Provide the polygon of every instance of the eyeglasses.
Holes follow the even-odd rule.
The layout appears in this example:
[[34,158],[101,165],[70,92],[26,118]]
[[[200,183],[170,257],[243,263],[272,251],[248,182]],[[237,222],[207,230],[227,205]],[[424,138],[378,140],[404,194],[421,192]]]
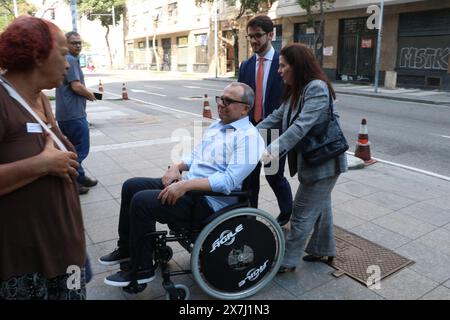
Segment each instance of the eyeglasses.
[[255,39],[259,39],[263,36],[267,34],[268,33],[256,33],[254,34],[248,34],[245,36],[247,40]]
[[75,46],[76,45],[77,45],[81,46],[82,44],[82,42],[80,41],[73,41],[71,42],[68,43]]
[[221,104],[227,107],[232,103],[236,103],[247,104],[248,106],[248,103],[246,102],[235,100],[228,98],[227,98],[223,96],[216,96],[215,99],[217,104]]

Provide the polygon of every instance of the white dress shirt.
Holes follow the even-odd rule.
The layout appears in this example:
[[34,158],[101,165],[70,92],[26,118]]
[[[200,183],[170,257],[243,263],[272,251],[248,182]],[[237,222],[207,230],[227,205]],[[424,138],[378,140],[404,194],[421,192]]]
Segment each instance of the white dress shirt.
[[[264,62],[264,67],[263,88],[263,94],[262,96],[263,100],[262,105],[264,106],[266,90],[268,77],[271,65],[274,55],[275,51],[273,47],[271,45],[271,48],[266,54],[264,57],[265,61]],[[259,55],[256,55],[255,76],[255,84],[256,82],[257,72],[259,65]],[[264,117],[264,111],[263,111],[263,115]]]

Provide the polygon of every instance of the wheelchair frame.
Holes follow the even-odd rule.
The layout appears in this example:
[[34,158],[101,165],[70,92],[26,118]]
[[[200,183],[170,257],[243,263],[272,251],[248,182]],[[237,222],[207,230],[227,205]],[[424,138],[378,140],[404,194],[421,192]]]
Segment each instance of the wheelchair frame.
[[[171,279],[172,276],[192,274],[195,282],[204,292],[213,297],[227,300],[245,298],[254,294],[270,282],[276,274],[281,264],[284,252],[285,241],[283,231],[275,219],[265,211],[249,207],[248,192],[242,191],[225,195],[239,198],[238,203],[226,207],[213,214],[204,221],[205,226],[200,230],[182,228],[178,230],[169,224],[170,230],[152,232],[145,236],[153,238],[155,242],[154,259],[161,272],[163,280],[162,285],[166,292],[166,300],[187,300],[190,295],[189,288],[181,284],[174,284]],[[170,271],[168,264],[173,255],[172,248],[166,244],[170,242],[177,242],[191,254],[190,261],[191,270]],[[207,272],[213,274],[205,277],[205,271],[210,268],[201,263],[202,258],[212,265],[224,268],[224,273],[231,268],[235,281],[228,279],[217,287],[217,281],[223,281],[223,273],[218,277],[214,276],[215,271]],[[260,242],[251,235],[246,240],[246,229],[252,230],[259,235],[263,234],[266,241],[273,236],[273,245],[263,246],[269,257],[263,257],[252,248],[258,247]],[[137,293],[142,291],[146,288],[146,284],[138,284],[133,280],[130,285],[122,289],[129,293]],[[190,192],[195,196],[225,196],[219,192]],[[209,254],[226,254],[229,250],[228,257],[211,258],[207,259]],[[230,287],[228,291],[220,288],[220,286]],[[220,227],[226,225],[226,230],[222,231]],[[229,249],[236,239],[236,243],[230,251]],[[208,253],[206,245],[212,246]],[[216,263],[217,259],[225,263]],[[236,225],[230,226],[234,223],[240,223]]]

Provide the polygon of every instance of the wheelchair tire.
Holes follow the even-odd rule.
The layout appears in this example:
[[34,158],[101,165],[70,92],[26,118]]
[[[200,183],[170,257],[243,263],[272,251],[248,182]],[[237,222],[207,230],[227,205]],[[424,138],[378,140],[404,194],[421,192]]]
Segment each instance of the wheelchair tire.
[[281,264],[284,253],[285,240],[281,227],[271,215],[262,210],[251,208],[239,208],[225,213],[208,224],[200,233],[195,242],[191,257],[191,268],[194,279],[201,289],[211,296],[216,298],[228,300],[245,298],[256,293],[271,281],[276,274]]
[[190,291],[188,287],[182,284],[175,284],[174,287],[175,288],[177,292],[177,296],[174,296],[172,295],[168,292],[166,292],[165,296],[166,300],[188,300],[190,296]]

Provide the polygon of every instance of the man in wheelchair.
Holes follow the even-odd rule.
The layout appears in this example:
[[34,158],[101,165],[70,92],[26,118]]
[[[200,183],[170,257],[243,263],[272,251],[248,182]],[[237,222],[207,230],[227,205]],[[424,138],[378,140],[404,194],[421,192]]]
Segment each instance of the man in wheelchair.
[[[244,83],[233,82],[225,88],[221,97],[216,97],[220,119],[209,126],[201,142],[196,146],[191,154],[178,163],[171,165],[162,178],[133,178],[126,181],[122,187],[120,214],[118,231],[119,237],[117,248],[112,252],[99,258],[100,264],[112,266],[127,261],[129,267],[105,278],[104,282],[111,286],[126,287],[133,281],[142,284],[152,281],[155,276],[155,267],[153,257],[155,241],[145,235],[156,231],[156,222],[171,224],[178,222],[190,222],[194,213],[197,219],[203,219],[236,201],[235,197],[224,197],[208,196],[194,197],[189,191],[209,191],[228,194],[232,191],[240,189],[244,180],[255,168],[265,148],[264,142],[257,130],[250,122],[248,115],[254,103],[254,91]],[[180,176],[182,171],[189,171],[185,177]]]

